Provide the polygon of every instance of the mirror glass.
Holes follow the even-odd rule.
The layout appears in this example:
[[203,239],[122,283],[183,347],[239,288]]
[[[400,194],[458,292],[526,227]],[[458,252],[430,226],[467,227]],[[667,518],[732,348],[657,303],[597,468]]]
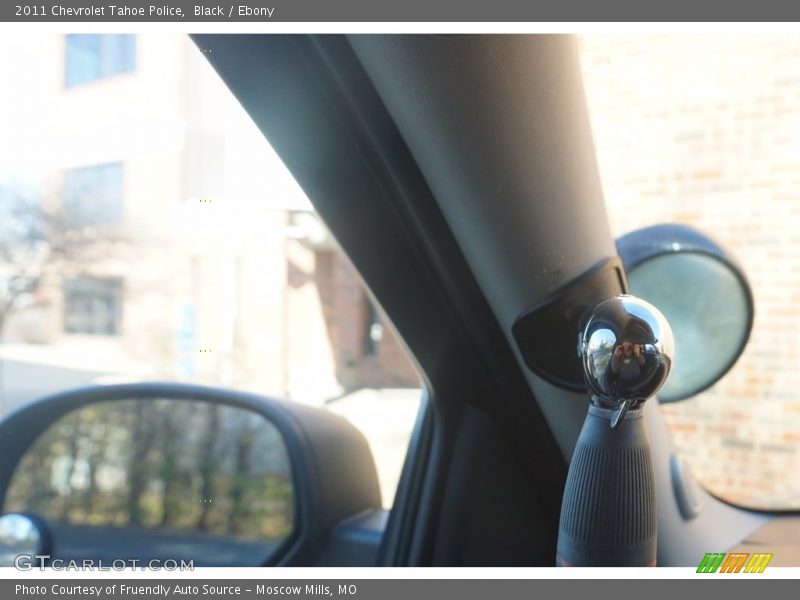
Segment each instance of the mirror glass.
[[696,394],[715,382],[730,368],[741,352],[749,334],[750,322],[750,306],[748,294],[742,282],[727,264],[707,254],[688,252],[671,252],[646,260],[627,273],[630,292],[658,307],[666,317],[673,331],[675,347],[671,375],[657,398],[663,402],[679,400]]
[[26,555],[33,556],[42,552],[43,540],[43,533],[33,519],[23,514],[11,513],[0,516],[0,566],[14,566],[14,559],[19,555]]
[[195,566],[262,565],[281,542],[291,534],[294,520],[293,486],[287,448],[276,426],[260,414],[241,408],[190,400],[164,399],[132,399],[95,403],[76,410],[55,422],[28,450],[16,469],[5,497],[3,511],[26,511],[44,520],[52,537],[53,556],[67,560],[89,558],[111,562],[115,559],[164,560],[193,560]]

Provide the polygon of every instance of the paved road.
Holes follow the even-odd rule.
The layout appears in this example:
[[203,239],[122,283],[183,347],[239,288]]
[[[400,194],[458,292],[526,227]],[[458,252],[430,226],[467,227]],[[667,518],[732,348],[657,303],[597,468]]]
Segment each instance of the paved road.
[[151,560],[193,560],[196,567],[207,566],[260,566],[282,541],[273,539],[251,540],[180,531],[113,527],[68,525],[61,523],[48,523],[54,542],[52,553],[54,558],[81,561],[86,558],[101,560],[106,565],[111,565],[115,559],[138,559],[144,563]]

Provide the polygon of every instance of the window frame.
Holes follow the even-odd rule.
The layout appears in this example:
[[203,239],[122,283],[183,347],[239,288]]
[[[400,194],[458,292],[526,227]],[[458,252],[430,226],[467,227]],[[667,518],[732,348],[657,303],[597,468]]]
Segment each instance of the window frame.
[[[123,313],[125,288],[123,277],[98,277],[80,276],[76,277],[65,278],[62,283],[63,303],[63,330],[66,335],[83,335],[115,337],[121,335],[123,322]],[[70,321],[75,321],[75,317],[70,317],[70,304],[76,302],[79,298],[70,297],[78,294],[82,300],[91,296],[92,304],[92,309],[80,319],[81,323],[91,323],[91,327],[81,330],[77,330],[70,325]],[[104,320],[110,323],[110,330],[99,331],[97,326],[100,321],[100,316],[96,314],[97,299],[102,300],[110,300],[110,314],[105,316]]]
[[[91,226],[109,226],[122,224],[125,216],[125,164],[121,161],[113,161],[71,168],[64,171],[63,184],[62,213],[70,226],[80,227]],[[84,177],[92,172],[97,174],[88,186]],[[91,197],[87,199],[82,189],[90,186]],[[113,174],[113,190],[109,178]],[[98,191],[103,198],[98,201],[97,195]]]

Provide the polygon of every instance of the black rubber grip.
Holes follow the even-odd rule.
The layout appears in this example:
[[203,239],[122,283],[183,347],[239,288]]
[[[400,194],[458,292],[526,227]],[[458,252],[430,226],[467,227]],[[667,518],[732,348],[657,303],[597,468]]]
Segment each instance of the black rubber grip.
[[609,427],[614,411],[592,405],[582,428],[569,469],[562,505],[556,563],[561,566],[654,566],[656,561],[656,516],[654,475],[648,435],[642,408],[629,411],[624,420],[616,430]]

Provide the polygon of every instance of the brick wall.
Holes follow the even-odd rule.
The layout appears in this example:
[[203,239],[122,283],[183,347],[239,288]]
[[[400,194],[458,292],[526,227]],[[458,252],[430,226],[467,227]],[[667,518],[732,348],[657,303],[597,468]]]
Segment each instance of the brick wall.
[[316,267],[314,275],[333,351],[337,380],[348,391],[364,387],[371,388],[397,388],[420,387],[421,383],[404,347],[394,333],[391,324],[378,312],[377,317],[382,329],[382,338],[368,350],[367,343],[369,325],[369,298],[362,282],[355,269],[346,257],[338,250],[316,252]]
[[733,370],[711,390],[687,401],[663,407],[677,446],[689,460],[696,475],[714,493],[732,501],[758,507],[800,507],[800,375],[798,351],[800,321],[800,38],[796,35],[593,35],[581,37],[581,57],[597,152],[612,229],[617,236],[632,229],[661,222],[691,223],[714,236],[736,255],[751,280],[756,304],[755,324],[748,348]]

